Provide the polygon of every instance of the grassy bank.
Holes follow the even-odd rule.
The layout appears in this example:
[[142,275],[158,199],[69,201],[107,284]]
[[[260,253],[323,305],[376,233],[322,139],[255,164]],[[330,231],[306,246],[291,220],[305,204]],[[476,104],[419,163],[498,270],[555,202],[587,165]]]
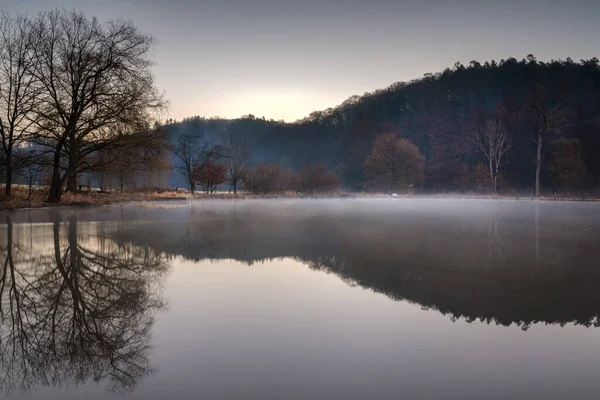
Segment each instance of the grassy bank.
[[[113,192],[86,191],[81,193],[65,193],[59,203],[46,203],[47,189],[34,189],[30,195],[28,190],[20,187],[14,187],[13,195],[10,199],[0,196],[0,210],[14,210],[28,208],[83,206],[97,206],[138,201],[161,201],[178,200],[182,201],[195,199],[255,199],[262,198],[266,199],[287,198],[305,198],[307,197],[293,193],[288,193],[281,195],[255,195],[244,192],[236,195],[221,192],[212,194],[198,193],[192,196],[189,192],[180,190],[176,191],[163,190],[159,191]],[[524,196],[502,195],[498,196],[474,194],[437,194],[421,195],[417,194],[395,195],[368,193],[342,193],[334,196],[317,196],[315,197],[356,198],[366,199],[373,198],[421,198],[433,199],[438,198],[504,200],[534,200],[532,196]],[[580,197],[548,196],[539,198],[544,201],[590,201],[599,202],[600,198],[594,197]]]
[[[33,190],[31,194],[23,187],[14,187],[12,198],[0,197],[0,211],[7,211],[30,208],[86,206],[98,206],[139,201],[158,201],[181,200],[179,201],[206,199],[251,199],[264,198],[268,199],[281,198],[299,198],[298,194],[288,193],[281,195],[255,195],[248,193],[233,194],[221,192],[212,194],[198,193],[192,195],[186,190],[162,190],[158,191],[152,190],[129,192],[114,192],[84,191],[80,193],[63,193],[60,203],[46,203],[48,192],[47,188]],[[342,197],[354,195],[339,195]]]
[[77,193],[64,193],[59,203],[46,203],[48,190],[44,189],[36,189],[29,193],[26,188],[14,187],[12,198],[0,197],[0,210],[13,210],[27,208],[58,207],[59,206],[97,206],[134,201],[184,200],[192,197],[188,194],[180,191],[144,191],[123,193],[111,192],[100,192],[96,191]]

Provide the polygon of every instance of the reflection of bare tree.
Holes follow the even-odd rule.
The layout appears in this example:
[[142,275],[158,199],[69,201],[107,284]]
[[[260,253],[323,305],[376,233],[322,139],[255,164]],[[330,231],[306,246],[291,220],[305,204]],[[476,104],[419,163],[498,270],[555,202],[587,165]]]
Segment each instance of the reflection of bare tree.
[[539,264],[540,253],[539,234],[539,202],[535,200],[534,204],[535,216],[535,238],[536,264]]
[[63,228],[57,217],[52,226],[53,247],[51,253],[34,254],[20,250],[13,242],[13,224],[7,220],[7,245],[0,283],[0,370],[4,372],[0,380],[0,389],[8,391],[28,389],[32,384],[53,385],[79,384],[92,380],[97,382],[106,381],[110,390],[131,390],[140,378],[151,372],[148,356],[150,328],[153,324],[155,311],[162,307],[163,303],[153,284],[168,270],[164,258],[153,252],[134,247],[119,247],[105,242],[83,241],[78,229],[76,217],[72,217],[68,223],[66,241]]
[[[6,254],[2,269],[0,280],[0,318],[3,322],[0,326],[0,363],[3,373],[0,379],[0,386],[12,390],[16,385],[26,386],[35,379],[34,372],[30,364],[32,360],[42,361],[31,346],[34,332],[27,328],[27,319],[23,312],[23,304],[31,302],[23,288],[27,285],[27,277],[15,269],[14,254],[21,250],[13,243],[13,225],[11,220],[8,216],[6,220],[7,228],[7,236],[6,247],[1,250]],[[10,379],[15,375],[19,375],[17,380]],[[14,356],[21,352],[21,357]]]
[[556,285],[556,277],[551,274],[547,267],[542,261],[542,257],[540,245],[540,200],[534,200],[534,220],[535,228],[534,226],[535,234],[534,232],[535,240],[535,267],[537,272],[539,276],[538,280],[533,285],[540,285],[544,284],[549,285]]
[[489,257],[499,257],[502,255],[504,246],[501,239],[498,226],[497,210],[495,206],[490,212],[489,216],[488,227],[489,254]]

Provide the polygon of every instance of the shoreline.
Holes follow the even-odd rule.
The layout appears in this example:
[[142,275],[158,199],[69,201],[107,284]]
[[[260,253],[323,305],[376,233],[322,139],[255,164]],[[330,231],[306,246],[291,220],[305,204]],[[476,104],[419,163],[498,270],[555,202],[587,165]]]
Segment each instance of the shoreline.
[[38,197],[30,199],[15,197],[9,200],[0,200],[0,211],[8,212],[21,210],[67,208],[84,208],[141,202],[184,202],[202,200],[291,199],[381,199],[385,198],[394,199],[464,199],[491,200],[513,200],[565,202],[600,202],[600,198],[594,197],[564,197],[556,196],[535,198],[530,196],[500,195],[454,194],[394,195],[362,193],[340,193],[336,195],[329,195],[309,196],[294,194],[270,195],[256,195],[245,193],[238,194],[226,193],[218,193],[210,194],[198,193],[193,196],[188,193],[172,192],[137,193],[89,193],[69,194],[59,203],[48,203]]

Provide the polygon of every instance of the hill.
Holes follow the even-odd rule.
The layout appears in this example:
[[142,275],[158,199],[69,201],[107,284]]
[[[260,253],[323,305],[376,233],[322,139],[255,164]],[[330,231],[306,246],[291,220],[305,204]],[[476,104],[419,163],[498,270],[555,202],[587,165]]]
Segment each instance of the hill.
[[[548,129],[543,142],[541,180],[545,192],[578,192],[595,193],[600,181],[600,65],[597,58],[575,62],[571,59],[540,62],[531,55],[519,61],[513,58],[482,63],[473,60],[467,66],[457,63],[452,68],[408,82],[397,82],[384,89],[351,97],[336,107],[312,113],[304,119],[291,123],[269,120],[249,115],[233,120],[214,118],[191,117],[179,122],[170,121],[164,126],[173,138],[185,133],[200,136],[219,143],[227,132],[246,137],[254,155],[254,162],[266,161],[297,169],[308,163],[325,163],[340,175],[347,190],[360,190],[365,179],[363,164],[378,134],[392,132],[415,143],[426,160],[424,191],[446,192],[486,190],[485,158],[473,138],[482,122],[490,118],[502,118],[505,122],[513,144],[507,155],[500,182],[502,190],[532,193],[536,164],[536,133],[541,123],[532,106],[535,101],[561,105],[562,114],[559,122]],[[173,186],[184,186],[184,180],[174,171],[169,182]]]

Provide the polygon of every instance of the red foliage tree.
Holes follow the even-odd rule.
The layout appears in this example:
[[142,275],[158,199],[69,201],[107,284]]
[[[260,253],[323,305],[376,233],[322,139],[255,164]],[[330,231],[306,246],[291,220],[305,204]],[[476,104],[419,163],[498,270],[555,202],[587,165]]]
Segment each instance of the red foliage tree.
[[193,179],[202,189],[206,193],[213,193],[218,185],[227,182],[227,165],[208,162],[203,165],[195,165],[193,172]]

